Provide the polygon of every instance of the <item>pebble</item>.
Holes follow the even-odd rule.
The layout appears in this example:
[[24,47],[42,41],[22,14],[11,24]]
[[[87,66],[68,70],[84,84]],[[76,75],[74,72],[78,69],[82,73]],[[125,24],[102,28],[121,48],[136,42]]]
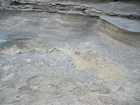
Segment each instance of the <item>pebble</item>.
[[31,62],[31,59],[26,59],[26,62],[29,63]]
[[76,55],[80,55],[80,52],[78,51],[75,52]]
[[49,53],[53,52],[54,49],[56,49],[56,48],[52,48],[47,51],[49,52],[51,52]]
[[106,67],[104,66],[106,65],[102,65],[102,68]]
[[17,54],[21,54],[21,52],[22,51],[18,50],[13,53]]

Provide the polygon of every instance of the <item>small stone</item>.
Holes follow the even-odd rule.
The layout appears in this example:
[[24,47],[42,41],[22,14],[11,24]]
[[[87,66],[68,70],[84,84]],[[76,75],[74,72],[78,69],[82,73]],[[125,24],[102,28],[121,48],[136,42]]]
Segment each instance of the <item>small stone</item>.
[[106,67],[104,66],[106,65],[102,65],[102,68]]
[[107,13],[111,16],[115,16],[116,15],[112,12]]
[[49,52],[51,52],[49,53],[53,52],[54,49],[56,49],[56,48],[52,48],[47,51]]
[[53,6],[57,4],[55,3],[50,4]]
[[18,50],[13,53],[17,54],[21,54],[21,52],[22,51]]
[[19,99],[20,99],[20,96],[17,96],[14,98]]
[[95,64],[98,65],[97,61]]
[[31,59],[26,59],[26,62],[29,63],[31,62]]
[[75,52],[76,55],[80,55],[80,52],[78,51]]

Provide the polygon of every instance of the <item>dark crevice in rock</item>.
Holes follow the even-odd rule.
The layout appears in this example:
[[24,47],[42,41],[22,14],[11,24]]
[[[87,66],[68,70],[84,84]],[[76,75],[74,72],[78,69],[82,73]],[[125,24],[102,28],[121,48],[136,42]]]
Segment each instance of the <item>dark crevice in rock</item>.
[[20,5],[22,3],[15,1],[10,4],[11,5]]

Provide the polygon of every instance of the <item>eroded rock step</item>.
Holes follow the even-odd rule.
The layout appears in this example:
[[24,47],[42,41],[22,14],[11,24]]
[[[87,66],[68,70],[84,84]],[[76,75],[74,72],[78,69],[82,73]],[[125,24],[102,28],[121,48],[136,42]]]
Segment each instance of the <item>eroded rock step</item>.
[[[111,16],[116,16],[128,18],[140,19],[139,9],[139,5],[127,4],[126,6],[126,3],[116,3],[112,4],[108,3],[98,4],[86,5],[78,3],[74,4],[71,1],[71,4],[64,2],[65,3],[61,2],[46,2],[48,1],[44,2],[37,2],[39,1],[34,2],[36,1],[32,2],[34,1],[28,2],[29,1],[24,2],[20,1],[12,1],[14,2],[10,1],[12,2],[7,6],[6,10],[21,10],[28,11],[30,10],[35,11],[39,11],[56,12],[62,12],[75,11],[75,12],[79,10],[80,11],[84,14],[87,14],[86,10],[87,11],[91,11],[97,13],[103,14]],[[115,9],[120,9],[116,7],[118,6],[116,6],[115,8],[112,8],[109,6],[115,6],[115,5],[121,6],[122,10],[122,11],[119,12],[114,10]],[[122,9],[126,8],[130,8],[129,7],[133,9],[133,12],[131,9],[128,13],[123,12],[124,10]],[[112,9],[116,12],[111,11],[111,9]],[[108,5],[109,7],[106,9],[106,8]],[[91,15],[90,13],[87,15]],[[110,9],[110,11],[107,10]]]

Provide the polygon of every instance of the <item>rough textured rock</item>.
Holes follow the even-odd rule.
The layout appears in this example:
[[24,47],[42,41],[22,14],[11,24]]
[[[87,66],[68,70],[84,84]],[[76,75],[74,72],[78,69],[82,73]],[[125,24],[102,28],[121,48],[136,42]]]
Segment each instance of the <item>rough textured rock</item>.
[[[99,2],[99,0],[59,0],[22,0],[10,3],[10,0],[1,0],[0,11],[0,105],[140,105],[140,38],[139,3],[114,2]],[[133,9],[126,9],[129,8],[130,7]]]
[[89,3],[100,2],[113,1],[118,1],[116,2],[121,1],[134,1],[132,2],[136,1],[139,2],[139,0],[0,0],[0,4],[7,5],[9,5],[13,2],[79,2],[83,3],[81,2],[86,3],[84,2]]

